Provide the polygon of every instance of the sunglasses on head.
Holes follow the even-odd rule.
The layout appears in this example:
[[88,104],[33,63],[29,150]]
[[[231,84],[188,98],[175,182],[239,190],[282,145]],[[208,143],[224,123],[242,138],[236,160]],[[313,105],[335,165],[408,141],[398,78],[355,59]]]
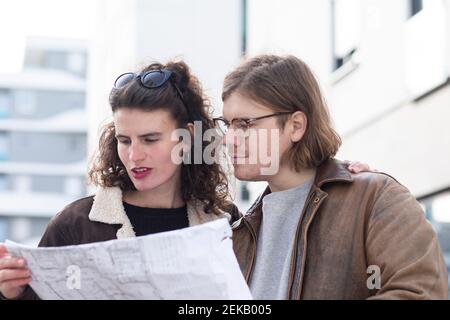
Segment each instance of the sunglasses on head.
[[158,88],[164,85],[168,80],[175,89],[187,112],[190,119],[190,114],[184,99],[182,93],[176,84],[171,77],[173,73],[169,70],[163,69],[160,70],[153,70],[145,72],[136,73],[132,72],[128,72],[120,75],[114,82],[114,88],[119,89],[123,87],[133,80],[139,78],[142,86],[149,89],[153,89]]

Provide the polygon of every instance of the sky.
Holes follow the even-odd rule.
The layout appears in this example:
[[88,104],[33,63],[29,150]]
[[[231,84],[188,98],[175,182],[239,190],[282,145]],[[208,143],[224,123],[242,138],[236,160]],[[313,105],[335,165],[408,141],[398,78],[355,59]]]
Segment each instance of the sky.
[[23,59],[26,36],[32,36],[64,38],[87,39],[90,31],[93,26],[93,16],[96,0],[0,0],[0,73],[13,73],[20,72]]

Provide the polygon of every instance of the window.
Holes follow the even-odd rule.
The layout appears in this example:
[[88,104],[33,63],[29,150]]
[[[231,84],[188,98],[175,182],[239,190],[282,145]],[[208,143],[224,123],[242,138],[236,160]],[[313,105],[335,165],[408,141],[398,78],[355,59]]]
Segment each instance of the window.
[[32,191],[41,192],[45,192],[62,193],[64,189],[64,178],[59,176],[52,176],[36,175],[32,177],[31,185],[31,189]]
[[241,16],[241,52],[242,56],[245,56],[247,51],[247,37],[248,33],[247,28],[248,5],[247,0],[241,0],[241,9],[242,7]]
[[9,190],[9,179],[7,175],[5,174],[0,174],[0,191],[4,191]]
[[9,219],[6,217],[0,217],[0,242],[4,242],[8,237],[8,233]]
[[33,238],[31,239],[37,238],[41,238],[48,224],[50,219],[46,218],[29,218],[31,224],[29,232],[29,238]]
[[45,52],[41,49],[27,49],[25,55],[25,59],[24,66],[27,67],[38,68],[42,68],[45,64]]
[[405,82],[411,99],[419,100],[446,83],[449,76],[448,63],[448,44],[449,35],[447,9],[444,1],[428,0],[410,1],[411,6],[408,15],[412,15],[405,22],[404,31],[404,58],[403,58]]
[[9,116],[12,108],[12,102],[11,95],[9,91],[4,89],[0,89],[0,119],[3,118],[5,118]]
[[4,132],[0,132],[0,161],[4,161],[8,159],[9,151],[9,142],[8,135]]
[[16,132],[10,135],[10,147],[11,145],[10,157],[19,162],[28,162],[31,160],[37,163],[64,163],[82,161],[86,159],[87,142],[85,133],[65,133],[25,132]]
[[67,65],[67,55],[65,52],[53,51],[47,51],[45,54],[45,67],[51,69],[55,69],[62,70],[66,69]]
[[15,94],[15,107],[17,115],[22,116],[28,116],[32,115],[35,111],[36,107],[36,95],[34,91],[24,90],[18,90]]
[[27,193],[31,191],[31,189],[32,181],[31,176],[23,175],[15,175],[12,182],[13,184],[13,188],[15,192],[23,193]]
[[84,76],[86,71],[86,58],[84,54],[80,52],[81,53],[72,53],[68,54],[67,61],[67,70],[81,76]]
[[333,0],[332,5],[333,49],[334,71],[342,66],[351,61],[354,56],[357,52],[360,40],[361,22],[361,5],[359,0]]
[[67,71],[75,74],[81,76],[85,76],[86,70],[86,56],[85,52],[80,51],[70,52],[71,51],[36,49],[27,49],[25,57],[25,66],[27,67],[43,69],[51,69]]
[[415,15],[420,11],[423,9],[423,0],[409,0],[410,6],[410,17],[414,16]]

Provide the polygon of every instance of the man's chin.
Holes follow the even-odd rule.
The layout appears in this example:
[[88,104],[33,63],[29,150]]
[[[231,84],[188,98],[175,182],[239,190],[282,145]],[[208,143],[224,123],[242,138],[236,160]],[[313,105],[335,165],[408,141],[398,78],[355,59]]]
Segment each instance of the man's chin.
[[235,165],[234,168],[234,175],[238,180],[247,181],[259,181],[264,180],[262,176],[259,174],[255,173],[250,170],[246,170],[244,166]]

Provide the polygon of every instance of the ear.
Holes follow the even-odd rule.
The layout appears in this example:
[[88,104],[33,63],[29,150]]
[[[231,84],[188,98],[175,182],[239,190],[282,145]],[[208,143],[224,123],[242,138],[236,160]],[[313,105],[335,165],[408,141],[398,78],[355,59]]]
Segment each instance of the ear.
[[194,127],[193,123],[189,122],[187,125],[187,129],[189,130],[192,137],[193,137],[195,133],[194,131]]
[[188,123],[186,126],[186,128],[189,132],[189,139],[183,141],[183,152],[189,155],[189,152],[192,147],[193,139],[194,141],[195,128],[193,124],[192,123]]
[[297,142],[301,140],[304,135],[306,131],[307,125],[307,119],[306,115],[302,112],[300,111],[296,111],[298,112],[293,113],[289,121],[289,132],[290,138],[292,142]]

